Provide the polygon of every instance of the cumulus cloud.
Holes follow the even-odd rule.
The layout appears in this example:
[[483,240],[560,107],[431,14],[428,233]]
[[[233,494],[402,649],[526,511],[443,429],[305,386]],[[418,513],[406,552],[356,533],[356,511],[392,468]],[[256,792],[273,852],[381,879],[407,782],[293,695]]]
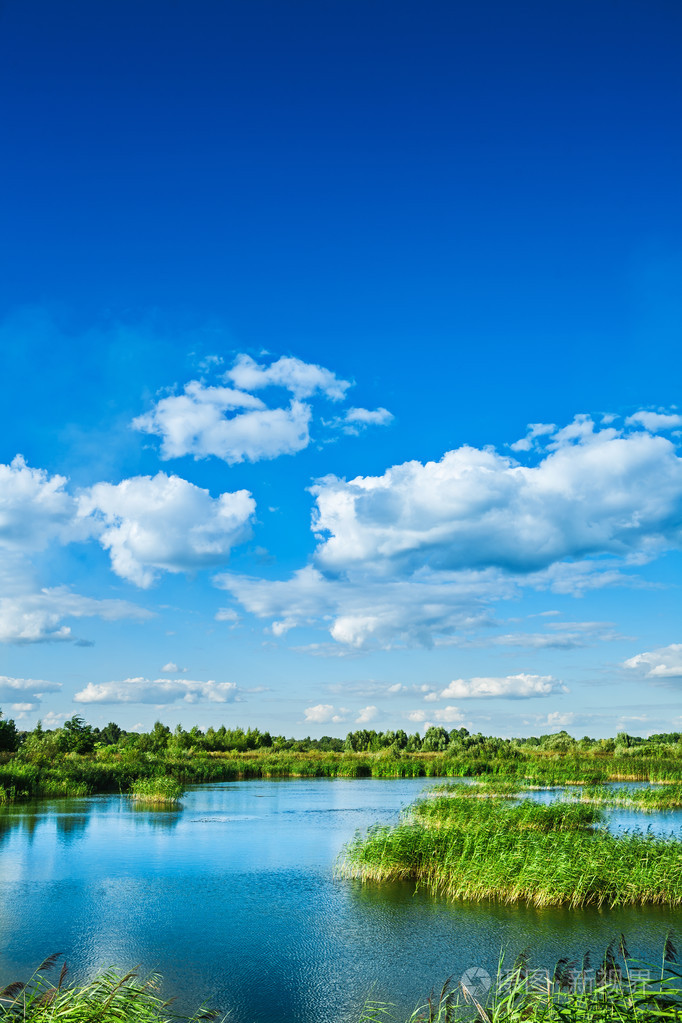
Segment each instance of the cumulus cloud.
[[450,705],[444,708],[433,710],[430,709],[428,713],[424,711],[418,710],[411,711],[406,715],[407,719],[415,723],[422,723],[426,729],[436,722],[443,725],[448,724],[461,724],[464,720],[464,716],[456,706]]
[[[135,418],[131,423],[135,429],[161,438],[161,458],[168,459],[190,455],[197,459],[213,456],[232,464],[270,459],[293,454],[306,448],[310,442],[310,425],[313,413],[310,399],[321,398],[335,402],[342,400],[351,384],[324,367],[290,357],[283,357],[269,364],[260,364],[247,355],[240,355],[222,378],[225,385],[215,386],[200,380],[192,380],[184,386],[182,393],[173,393],[160,398],[149,411]],[[346,424],[347,432],[356,433],[367,424],[388,422],[392,417],[387,410],[351,409],[339,422]],[[267,388],[287,391],[286,401],[273,407],[253,393]]]
[[346,434],[357,435],[369,426],[378,426],[389,425],[394,419],[393,414],[383,407],[372,410],[356,407],[350,407],[343,416],[336,419],[333,424],[343,430]]
[[147,413],[133,420],[133,427],[143,432],[162,437],[161,458],[167,459],[190,455],[197,459],[215,456],[230,464],[271,459],[302,450],[309,444],[310,405],[293,399],[286,408],[268,408],[257,397],[223,387],[207,387],[196,380],[185,386],[184,393],[163,398]]
[[528,425],[526,436],[509,445],[510,449],[516,452],[527,452],[532,450],[538,446],[538,438],[552,434],[556,428],[555,424],[534,423]]
[[282,357],[269,365],[261,365],[246,354],[241,354],[237,358],[232,368],[225,373],[225,379],[232,382],[243,391],[259,390],[272,386],[285,388],[297,399],[308,398],[319,392],[332,401],[341,401],[352,383],[339,378],[331,371],[318,365],[306,363],[294,357]]
[[369,723],[375,719],[379,712],[377,707],[373,705],[368,705],[360,710],[357,717],[354,722],[359,725],[364,725]]
[[346,720],[345,715],[346,712],[344,708],[336,709],[333,705],[325,704],[320,704],[305,708],[305,722],[309,723],[322,724],[331,722],[336,723],[342,722]]
[[483,601],[514,592],[513,584],[490,572],[446,573],[441,577],[428,573],[403,581],[352,580],[330,579],[314,567],[309,566],[296,572],[290,580],[274,581],[227,573],[214,577],[215,584],[227,590],[251,613],[259,617],[277,619],[279,635],[296,625],[325,623],[333,639],[351,648],[384,647],[407,644],[431,646],[441,638],[486,625],[489,617]]
[[656,432],[668,430],[682,426],[682,415],[647,411],[639,411],[625,419],[626,425],[639,425],[650,432]]
[[[285,581],[276,582],[226,575],[216,578],[251,614],[277,620],[280,635],[297,625],[322,625],[335,641],[348,649],[456,642],[466,632],[493,624],[490,604],[517,596],[526,588],[576,595],[609,586],[648,586],[633,569],[669,549],[682,546],[682,460],[671,440],[636,429],[597,426],[589,416],[581,415],[559,430],[547,424],[534,424],[532,430],[546,438],[546,452],[535,465],[525,465],[490,448],[462,447],[446,453],[439,462],[408,462],[388,468],[382,475],[344,479],[328,475],[310,488],[315,500],[313,526],[318,543],[310,564]],[[570,648],[612,635],[564,628],[546,636],[539,633],[526,638],[529,646]],[[505,637],[498,641],[516,644],[520,641]]]
[[548,729],[550,733],[558,730],[562,730],[574,724],[576,720],[576,714],[572,712],[563,712],[555,711],[550,713],[545,717],[536,717],[535,722],[538,727]]
[[212,498],[207,490],[198,487],[181,478],[160,473],[153,477],[133,477],[118,484],[98,483],[82,494],[80,500],[80,514],[94,516],[100,525],[99,542],[110,554],[112,567],[115,573],[145,589],[152,584],[160,571],[188,572],[226,562],[232,547],[250,536],[250,521],[255,509],[255,502],[248,491],[242,490]]
[[161,678],[153,681],[142,677],[137,677],[124,680],[98,684],[91,683],[75,694],[74,701],[81,703],[125,704],[149,704],[158,706],[172,704],[180,701],[190,704],[202,702],[225,704],[239,701],[241,691],[234,682],[224,683],[213,681],[196,681]]
[[581,418],[555,435],[554,450],[536,466],[526,467],[492,450],[463,447],[446,453],[439,462],[409,462],[389,468],[382,476],[343,480],[330,475],[311,488],[316,501],[314,527],[321,540],[316,556],[319,566],[340,573],[359,565],[378,574],[424,569],[473,569],[493,566],[519,574],[540,570],[567,558],[582,558],[595,554],[655,553],[682,541],[682,461],[668,439],[638,432],[622,437],[613,428],[594,433],[594,423]]
[[0,464],[0,549],[25,553],[44,550],[52,540],[65,544],[78,537],[87,535],[87,529],[76,521],[76,500],[66,491],[67,478],[60,475],[51,475],[45,470],[28,467],[22,455],[17,455],[10,464]]
[[655,679],[675,679],[682,678],[682,643],[674,643],[667,646],[639,654],[625,661],[623,666],[635,670],[645,677]]
[[45,693],[56,693],[62,689],[62,684],[41,680],[0,676],[0,704],[10,703],[12,710],[21,713],[27,712],[37,709]]
[[453,680],[440,694],[441,699],[453,698],[457,699],[480,698],[505,698],[522,699],[536,697],[545,697],[555,694],[568,692],[567,687],[551,676],[543,676],[521,673],[516,675],[501,677],[477,677]]

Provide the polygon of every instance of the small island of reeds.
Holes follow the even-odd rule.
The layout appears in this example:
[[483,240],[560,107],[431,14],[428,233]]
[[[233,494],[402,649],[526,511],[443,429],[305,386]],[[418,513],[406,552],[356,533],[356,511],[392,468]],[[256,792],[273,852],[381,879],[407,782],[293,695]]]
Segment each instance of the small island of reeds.
[[636,832],[615,837],[602,827],[602,811],[594,804],[556,802],[545,806],[526,799],[514,803],[494,796],[480,800],[462,793],[458,785],[449,793],[418,801],[397,826],[375,826],[365,835],[358,834],[345,850],[339,865],[340,874],[367,882],[410,881],[438,896],[475,901],[494,900],[506,903],[524,902],[536,906],[615,906],[653,904],[682,906],[682,840]]
[[171,777],[161,776],[139,779],[133,782],[130,791],[131,798],[142,803],[163,806],[177,806],[183,794],[183,787]]

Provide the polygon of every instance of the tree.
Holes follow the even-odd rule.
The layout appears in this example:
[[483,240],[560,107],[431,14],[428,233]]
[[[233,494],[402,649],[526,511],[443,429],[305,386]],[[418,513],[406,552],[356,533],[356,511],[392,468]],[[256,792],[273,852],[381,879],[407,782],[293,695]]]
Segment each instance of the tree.
[[85,722],[83,718],[78,715],[74,715],[71,719],[67,720],[59,733],[58,739],[59,745],[63,752],[81,754],[91,753],[94,748],[95,739],[91,726]]
[[7,752],[15,752],[18,747],[18,737],[16,725],[13,719],[9,719],[3,720],[3,715],[0,709],[0,751]]

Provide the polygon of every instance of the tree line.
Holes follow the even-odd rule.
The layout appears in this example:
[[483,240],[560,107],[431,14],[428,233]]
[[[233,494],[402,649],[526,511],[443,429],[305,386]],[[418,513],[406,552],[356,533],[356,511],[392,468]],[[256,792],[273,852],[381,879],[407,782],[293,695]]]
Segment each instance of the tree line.
[[179,724],[173,729],[157,720],[149,732],[125,730],[112,721],[102,728],[88,724],[81,716],[75,715],[55,729],[44,729],[40,721],[31,731],[20,731],[14,720],[3,718],[0,710],[0,752],[18,755],[23,759],[45,761],[68,754],[89,755],[102,751],[178,755],[192,751],[196,753],[242,753],[257,750],[340,753],[442,753],[456,755],[468,754],[478,758],[517,759],[534,752],[589,754],[613,754],[617,756],[652,756],[682,752],[682,732],[659,733],[645,738],[620,732],[613,738],[572,737],[565,730],[537,736],[502,738],[471,733],[465,728],[448,730],[440,726],[429,727],[422,736],[416,732],[409,734],[403,729],[380,731],[364,729],[349,732],[344,739],[332,736],[293,738],[251,728],[221,726],[204,730],[195,725],[186,730]]

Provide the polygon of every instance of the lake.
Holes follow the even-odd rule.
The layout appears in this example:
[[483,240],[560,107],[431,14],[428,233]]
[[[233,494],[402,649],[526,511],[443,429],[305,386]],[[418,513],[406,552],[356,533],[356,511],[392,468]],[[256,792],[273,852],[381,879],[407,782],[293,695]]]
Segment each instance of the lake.
[[[682,930],[682,911],[658,908],[578,911],[507,906],[447,904],[414,890],[410,884],[369,887],[333,877],[333,864],[341,848],[358,828],[397,821],[400,810],[442,779],[319,779],[222,783],[188,790],[178,811],[146,810],[117,795],[47,801],[0,810],[0,983],[26,978],[47,954],[64,951],[73,978],[82,979],[109,965],[163,973],[165,994],[178,995],[178,1009],[193,1011],[203,999],[238,1023],[351,1023],[368,997],[394,1003],[405,1016],[435,987],[477,965],[494,973],[501,948],[512,956],[530,946],[535,965],[552,968],[559,955],[580,958],[587,948],[598,956],[610,939],[624,932],[636,955],[659,959],[667,928]],[[682,835],[682,812],[651,815],[617,811],[612,816],[614,828],[638,826]]]

